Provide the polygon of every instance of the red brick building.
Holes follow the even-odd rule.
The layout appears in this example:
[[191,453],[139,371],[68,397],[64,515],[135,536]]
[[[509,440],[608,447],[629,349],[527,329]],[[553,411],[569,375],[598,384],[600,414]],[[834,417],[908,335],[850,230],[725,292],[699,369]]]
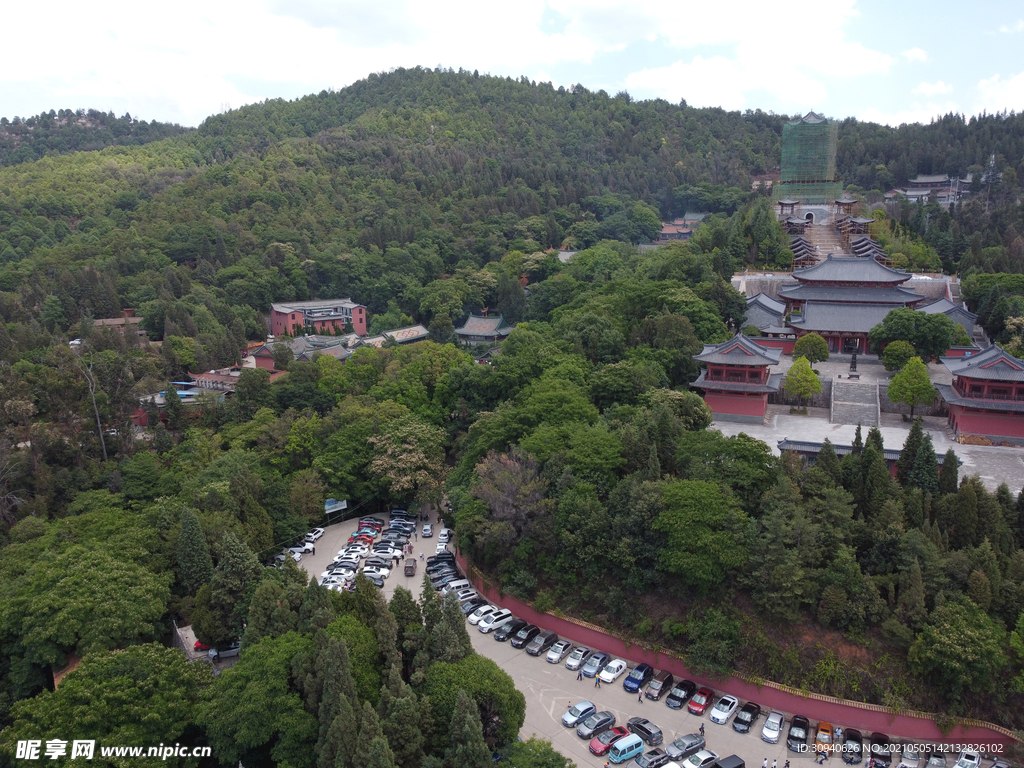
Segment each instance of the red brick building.
[[351,324],[353,332],[361,336],[366,336],[367,313],[365,307],[346,299],[272,303],[270,316],[271,334],[276,337],[304,335],[311,327],[318,334],[340,334],[345,330],[346,324]]
[[1024,361],[1014,357],[998,346],[992,346],[982,352],[966,357],[942,357],[941,361],[953,376],[952,385],[936,384],[936,388],[949,407],[949,422],[955,433],[987,437],[997,443],[1006,442],[1024,446]]
[[778,363],[782,354],[781,350],[763,347],[741,333],[730,340],[716,345],[705,345],[703,351],[693,358],[707,366],[690,386],[702,391],[705,402],[711,409],[716,419],[733,421],[762,422],[765,416],[768,394],[779,391],[782,374],[769,374],[768,367]]

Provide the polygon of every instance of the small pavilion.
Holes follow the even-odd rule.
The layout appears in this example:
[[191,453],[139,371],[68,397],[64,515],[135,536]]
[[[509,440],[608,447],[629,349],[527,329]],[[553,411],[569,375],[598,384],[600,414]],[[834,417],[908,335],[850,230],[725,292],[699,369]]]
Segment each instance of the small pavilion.
[[936,388],[949,409],[949,424],[958,436],[962,434],[988,438],[995,443],[1009,443],[1015,445],[1024,445],[1024,361],[1011,355],[999,346],[994,345],[979,353],[966,357],[942,357],[941,361],[953,376],[952,384],[935,384]]
[[779,391],[782,375],[769,373],[768,367],[778,364],[783,350],[760,346],[740,332],[728,341],[711,345],[705,345],[702,352],[693,358],[706,366],[691,387],[702,391],[705,402],[713,412],[715,419],[756,423],[763,422],[767,406],[768,394]]

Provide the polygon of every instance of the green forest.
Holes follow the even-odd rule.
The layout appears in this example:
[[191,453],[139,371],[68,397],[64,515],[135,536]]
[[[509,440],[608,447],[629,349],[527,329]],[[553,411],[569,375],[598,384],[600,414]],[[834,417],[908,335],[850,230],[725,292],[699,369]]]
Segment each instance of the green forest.
[[[728,280],[742,268],[788,268],[793,257],[767,197],[751,192],[751,178],[778,170],[783,115],[703,109],[461,71],[412,69],[371,76],[343,90],[258,104],[211,117],[195,130],[94,113],[55,112],[0,124],[0,638],[0,740],[8,743],[36,732],[104,732],[128,742],[211,744],[224,763],[387,768],[489,763],[491,746],[515,741],[524,704],[506,675],[468,651],[462,624],[441,605],[397,596],[387,606],[368,584],[345,596],[306,584],[300,571],[262,564],[321,519],[326,496],[373,508],[444,501],[461,549],[509,595],[610,628],[646,646],[674,651],[700,672],[741,674],[903,710],[912,708],[1024,728],[1024,504],[1018,488],[990,491],[947,461],[941,474],[929,439],[914,427],[896,480],[886,470],[879,433],[867,432],[842,462],[827,445],[813,467],[748,437],[709,432],[710,412],[688,385],[699,373],[691,355],[741,329],[747,304]],[[893,129],[845,119],[839,130],[839,170],[868,213],[879,211],[880,242],[899,264],[961,274],[965,298],[993,339],[1024,353],[1024,116],[997,113]],[[169,396],[163,420],[132,428],[139,400],[190,373],[235,363],[247,343],[265,338],[270,302],[347,296],[366,306],[377,329],[418,321],[430,329],[429,341],[295,363],[272,385],[265,370],[244,371],[232,399],[192,409]],[[1002,177],[955,206],[883,204],[882,193],[920,173],[980,174],[994,162]],[[172,622],[196,624],[209,639],[245,641],[239,664],[215,680],[165,646]],[[487,366],[474,360],[487,349],[458,348],[452,331],[471,313],[486,310],[517,326]],[[666,220],[697,209],[709,214],[690,241],[644,250]],[[141,317],[145,339],[92,326],[129,308]],[[542,744],[525,742],[515,764],[561,766]],[[167,689],[159,730],[137,703]],[[51,676],[74,654],[84,661],[55,693]],[[94,702],[94,720],[71,729],[82,701]],[[342,691],[343,713],[323,704],[326,690]],[[146,682],[130,692],[117,689],[126,673]],[[556,249],[578,251],[565,264]]]

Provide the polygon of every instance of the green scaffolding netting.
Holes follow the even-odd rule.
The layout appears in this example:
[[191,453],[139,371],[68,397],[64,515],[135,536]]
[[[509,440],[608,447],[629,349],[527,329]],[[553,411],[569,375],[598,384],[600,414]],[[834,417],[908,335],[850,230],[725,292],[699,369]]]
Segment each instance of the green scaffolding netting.
[[838,124],[812,112],[807,115],[784,125],[782,139],[781,180],[773,189],[773,196],[776,200],[791,198],[810,204],[830,203],[840,196],[842,186],[836,175],[836,152],[838,133]]

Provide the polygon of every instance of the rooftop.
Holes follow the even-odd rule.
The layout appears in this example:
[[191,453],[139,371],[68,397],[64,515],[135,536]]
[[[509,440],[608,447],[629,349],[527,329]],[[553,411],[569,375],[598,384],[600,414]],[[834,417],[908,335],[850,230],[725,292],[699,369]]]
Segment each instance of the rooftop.
[[302,311],[331,310],[337,308],[352,308],[364,306],[354,302],[349,298],[340,298],[336,299],[330,299],[306,301],[278,302],[271,304],[275,311],[286,313],[294,311]]
[[910,279],[911,275],[904,270],[899,270],[884,266],[873,259],[853,257],[838,257],[830,253],[824,260],[813,266],[793,271],[793,277],[801,281],[872,282],[881,283],[898,283]]
[[707,369],[701,371],[699,377],[689,385],[694,388],[708,389],[716,391],[757,394],[778,392],[780,390],[783,373],[770,374],[767,382],[763,384],[714,380],[708,381],[707,376]]
[[782,287],[779,292],[780,296],[790,300],[894,304],[912,304],[927,298],[903,287],[825,286],[798,284],[799,285]]
[[747,307],[757,304],[772,312],[781,316],[785,313],[786,306],[784,302],[775,299],[762,292],[754,295],[747,298]]
[[1013,413],[1024,413],[1024,402],[1011,400],[998,400],[982,398],[965,397],[959,394],[950,384],[934,384],[941,397],[947,404],[973,408],[981,408],[986,410]]
[[[823,446],[824,442],[793,440],[786,437],[776,443],[780,451],[792,451],[804,455],[817,454]],[[902,453],[902,449],[883,449],[883,456],[886,461],[897,461]],[[836,455],[841,458],[853,452],[853,445],[832,445]],[[943,465],[944,454],[937,454],[938,466]],[[962,460],[958,459],[958,463],[963,464]]]
[[700,362],[711,363],[756,366],[764,366],[777,364],[781,356],[781,349],[764,347],[753,341],[742,333],[738,333],[732,339],[718,344],[704,345],[703,351],[692,358]]
[[993,345],[975,356],[952,358],[942,356],[941,361],[953,376],[980,380],[1024,382],[1024,361],[1013,356],[997,345]]
[[948,298],[943,297],[930,303],[917,307],[918,311],[924,312],[928,314],[962,314],[968,317],[972,320],[976,320],[977,315],[970,312],[962,306],[949,300]]
[[865,333],[883,321],[888,312],[897,308],[902,308],[904,304],[874,304],[827,302],[813,301],[806,305],[802,316],[791,316],[790,325],[801,330],[814,331]]
[[456,333],[461,336],[489,336],[506,335],[513,330],[512,326],[507,325],[501,315],[486,317],[471,315],[462,327],[456,329]]

